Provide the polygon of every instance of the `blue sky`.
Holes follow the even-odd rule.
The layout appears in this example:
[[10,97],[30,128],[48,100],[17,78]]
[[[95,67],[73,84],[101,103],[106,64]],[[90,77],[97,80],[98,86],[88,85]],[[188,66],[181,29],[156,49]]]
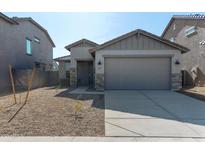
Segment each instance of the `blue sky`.
[[189,13],[5,13],[7,16],[11,17],[15,16],[20,17],[31,17],[46,29],[55,43],[57,48],[54,48],[53,57],[55,58],[61,56],[68,55],[69,53],[64,47],[69,44],[80,39],[85,38],[89,39],[97,43],[102,43],[133,30],[140,28],[141,29],[148,31],[157,35],[161,35],[161,34],[169,21],[173,15],[180,14],[191,14]]

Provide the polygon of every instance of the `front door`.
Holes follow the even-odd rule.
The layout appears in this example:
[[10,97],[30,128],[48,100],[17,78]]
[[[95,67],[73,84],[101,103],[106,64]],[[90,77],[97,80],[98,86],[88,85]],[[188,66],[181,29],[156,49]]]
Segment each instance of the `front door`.
[[77,82],[78,86],[89,86],[93,84],[93,62],[91,61],[78,61],[77,64]]

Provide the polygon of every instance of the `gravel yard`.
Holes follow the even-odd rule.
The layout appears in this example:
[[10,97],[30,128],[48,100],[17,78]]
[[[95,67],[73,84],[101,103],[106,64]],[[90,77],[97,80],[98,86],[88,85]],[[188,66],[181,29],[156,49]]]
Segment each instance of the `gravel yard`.
[[[26,93],[17,93],[17,99],[18,103],[14,105],[13,95],[1,96],[0,99],[0,136],[104,136],[104,95],[73,95],[69,94],[69,90],[65,89],[57,89],[50,87],[36,89],[31,91],[28,102],[27,103],[20,112],[16,115],[12,121],[8,123],[8,121],[12,116],[19,108],[23,103]],[[75,114],[75,109],[77,103],[83,104],[81,110],[76,118]]]

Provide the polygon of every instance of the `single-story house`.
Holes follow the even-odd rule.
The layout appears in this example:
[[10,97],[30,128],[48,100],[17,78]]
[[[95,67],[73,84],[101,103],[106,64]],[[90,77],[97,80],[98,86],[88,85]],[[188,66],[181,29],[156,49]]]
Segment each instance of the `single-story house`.
[[59,79],[60,85],[64,84],[69,85],[69,81],[70,71],[69,73],[70,69],[70,55],[65,56],[61,57],[60,57],[53,59],[59,63],[58,69]]
[[157,90],[169,90],[167,89],[175,90],[180,89],[182,84],[181,75],[181,55],[189,51],[189,49],[180,45],[150,33],[143,30],[138,29],[133,31],[111,40],[100,45],[86,39],[83,39],[67,46],[65,48],[70,51],[71,56],[70,75],[70,85],[74,87],[81,86],[94,86],[98,90],[150,90],[148,89]]

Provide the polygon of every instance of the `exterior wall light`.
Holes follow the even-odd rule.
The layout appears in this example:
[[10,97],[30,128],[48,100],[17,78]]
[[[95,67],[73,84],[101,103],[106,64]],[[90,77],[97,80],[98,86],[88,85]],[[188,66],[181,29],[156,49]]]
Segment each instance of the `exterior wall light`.
[[102,63],[99,59],[98,64],[98,65],[102,65]]
[[205,52],[203,51],[201,51],[200,54],[200,56],[205,57]]
[[176,65],[180,65],[180,64],[179,60],[176,60],[175,63]]

